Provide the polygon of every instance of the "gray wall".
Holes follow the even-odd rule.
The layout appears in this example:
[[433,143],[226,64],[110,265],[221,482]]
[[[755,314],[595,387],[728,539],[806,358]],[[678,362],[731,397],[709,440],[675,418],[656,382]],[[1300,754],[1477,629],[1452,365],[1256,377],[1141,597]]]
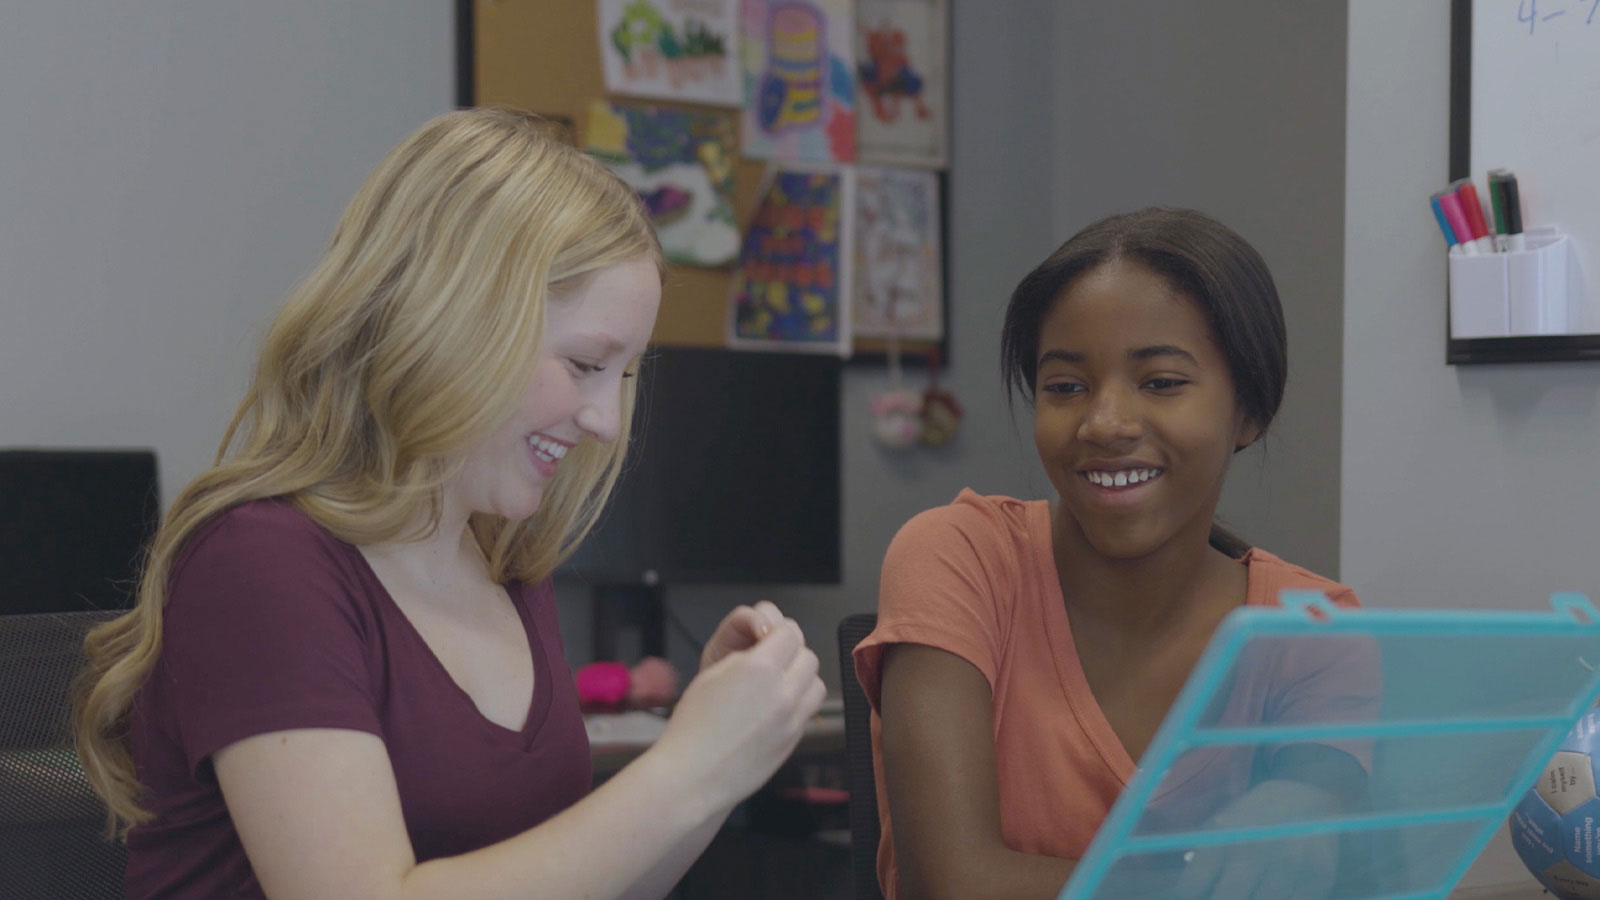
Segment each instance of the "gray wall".
[[409,130],[452,105],[453,42],[450,4],[424,0],[280,0],[266,5],[245,0],[39,3],[3,0],[0,34],[0,246],[0,446],[149,446],[159,451],[165,499],[206,467],[243,390],[262,326],[298,278],[311,267],[348,197],[381,154]]
[[1341,401],[1341,244],[1343,236],[1345,9],[1344,2],[1285,3],[1274,0],[1157,1],[1138,4],[1137,14],[1127,4],[1059,4],[1056,15],[1053,190],[1055,231],[1064,238],[1099,217],[1151,204],[1197,207],[1238,231],[1260,251],[1271,268],[1285,309],[1289,336],[1290,377],[1284,405],[1264,444],[1236,457],[1218,514],[1248,540],[1330,578],[1339,572],[1339,410]]
[[[1446,269],[1438,231],[1424,205],[1428,195],[1447,182],[1449,4],[1351,0],[1345,260],[1345,346],[1342,479],[1342,576],[1372,606],[1546,609],[1550,592],[1573,589],[1600,598],[1600,571],[1594,566],[1600,479],[1590,474],[1600,442],[1600,368],[1578,363],[1453,368],[1444,364]],[[1532,883],[1501,832],[1466,880],[1466,884]]]

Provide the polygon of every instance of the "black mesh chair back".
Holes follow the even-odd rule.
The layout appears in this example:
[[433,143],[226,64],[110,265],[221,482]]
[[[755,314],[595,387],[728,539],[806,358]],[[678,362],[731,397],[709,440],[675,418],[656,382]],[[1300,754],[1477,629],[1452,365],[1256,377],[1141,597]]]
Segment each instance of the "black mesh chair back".
[[84,661],[82,642],[87,630],[119,614],[115,612],[78,612],[0,616],[0,897],[63,900],[93,900],[123,897],[124,844],[105,839],[105,806],[89,786],[73,748],[70,726],[70,687]]
[[845,729],[852,855],[856,900],[883,900],[876,869],[876,860],[880,837],[880,828],[870,731],[870,705],[856,677],[852,656],[855,646],[876,627],[876,614],[861,613],[848,616],[838,626],[839,657]]
[[37,613],[127,608],[131,603],[141,555],[158,524],[160,507],[156,454],[145,450],[5,449],[0,450],[0,613]]

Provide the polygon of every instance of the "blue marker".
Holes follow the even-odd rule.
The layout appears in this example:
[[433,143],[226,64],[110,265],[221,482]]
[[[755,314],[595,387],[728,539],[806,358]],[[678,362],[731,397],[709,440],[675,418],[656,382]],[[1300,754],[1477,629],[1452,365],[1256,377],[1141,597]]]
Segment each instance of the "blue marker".
[[1441,205],[1440,197],[1445,191],[1433,194],[1430,198],[1430,205],[1445,239],[1447,247],[1454,247],[1459,243],[1447,217]]

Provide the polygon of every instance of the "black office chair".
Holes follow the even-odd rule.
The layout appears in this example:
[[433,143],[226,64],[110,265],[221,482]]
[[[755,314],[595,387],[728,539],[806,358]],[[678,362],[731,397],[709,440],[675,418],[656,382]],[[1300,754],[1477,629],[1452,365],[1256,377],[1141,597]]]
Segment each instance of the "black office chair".
[[0,616],[0,897],[106,900],[123,897],[124,844],[105,839],[106,808],[90,788],[74,750],[69,724],[71,684],[84,662],[83,639],[88,630],[120,613],[109,611]]
[[850,796],[849,811],[855,891],[856,900],[883,900],[876,869],[876,859],[881,835],[876,793],[870,730],[870,706],[855,674],[852,656],[854,647],[876,627],[877,615],[869,613],[848,615],[837,628],[846,742],[847,788]]
[[149,450],[0,449],[0,613],[37,613],[128,608],[131,603],[140,557],[156,528],[160,512],[156,455]]

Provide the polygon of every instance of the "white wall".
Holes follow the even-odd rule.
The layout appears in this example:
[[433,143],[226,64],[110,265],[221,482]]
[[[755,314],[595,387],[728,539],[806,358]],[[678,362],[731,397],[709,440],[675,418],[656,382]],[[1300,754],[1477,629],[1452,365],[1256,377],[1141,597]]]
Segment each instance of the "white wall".
[[[1448,181],[1449,4],[1350,0],[1346,191],[1341,575],[1372,606],[1543,609],[1551,591],[1578,590],[1600,598],[1600,571],[1595,565],[1600,479],[1591,474],[1600,440],[1600,368],[1582,363],[1453,368],[1444,364],[1446,271],[1439,233],[1426,207],[1427,196]],[[1463,884],[1470,885],[1531,881],[1501,832]]]
[[453,47],[451,5],[433,0],[280,0],[261,4],[242,0],[36,3],[0,0],[0,254],[0,446],[146,446],[160,454],[164,499],[205,468],[240,397],[264,322],[314,260],[359,181],[390,145],[425,120],[452,107]]

